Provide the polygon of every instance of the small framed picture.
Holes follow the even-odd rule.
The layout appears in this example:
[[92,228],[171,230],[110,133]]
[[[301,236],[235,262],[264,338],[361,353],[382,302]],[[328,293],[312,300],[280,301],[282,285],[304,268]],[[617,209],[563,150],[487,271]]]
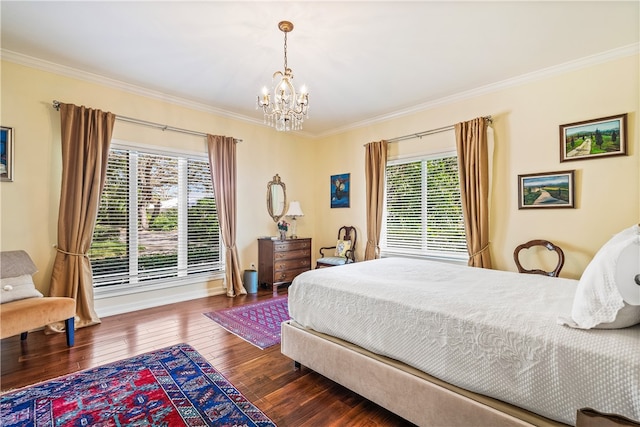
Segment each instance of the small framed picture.
[[344,174],[334,175],[331,176],[330,190],[331,204],[331,208],[346,208],[350,207],[350,176],[349,172]]
[[518,175],[519,209],[538,208],[574,208],[574,170],[541,173]]
[[627,113],[619,115],[607,117],[562,125],[560,125],[560,162],[575,160],[580,160],[621,155],[627,155],[627,142],[626,125]]
[[0,126],[0,181],[13,181],[14,146],[13,135],[13,129],[9,127]]

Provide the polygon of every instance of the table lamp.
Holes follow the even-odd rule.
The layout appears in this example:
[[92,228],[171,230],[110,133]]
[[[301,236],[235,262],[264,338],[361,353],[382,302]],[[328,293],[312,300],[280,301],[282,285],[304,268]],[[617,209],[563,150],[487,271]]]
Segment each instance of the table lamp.
[[305,216],[304,215],[301,209],[300,203],[297,201],[291,201],[285,216],[292,218],[292,224],[291,239],[297,239],[296,230],[296,221],[297,217]]

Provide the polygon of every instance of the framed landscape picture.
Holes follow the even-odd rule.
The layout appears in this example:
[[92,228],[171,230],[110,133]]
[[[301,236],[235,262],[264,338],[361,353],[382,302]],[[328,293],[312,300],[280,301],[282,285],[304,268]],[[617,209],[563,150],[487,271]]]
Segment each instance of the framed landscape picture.
[[620,115],[562,125],[560,125],[560,161],[582,160],[587,159],[623,155],[627,155],[627,146],[626,123],[627,113]]
[[344,173],[346,174],[332,175],[331,178],[330,190],[331,204],[331,208],[346,208],[350,207],[350,173]]
[[574,170],[541,173],[518,175],[519,209],[538,208],[574,208]]
[[0,126],[0,181],[13,181],[13,162],[14,152],[13,129],[9,127]]

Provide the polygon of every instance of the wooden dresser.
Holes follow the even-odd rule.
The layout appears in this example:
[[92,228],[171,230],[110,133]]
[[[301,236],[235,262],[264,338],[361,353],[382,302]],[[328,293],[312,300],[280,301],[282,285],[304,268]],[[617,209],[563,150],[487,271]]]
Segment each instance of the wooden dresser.
[[258,241],[258,282],[262,285],[272,285],[274,293],[277,293],[277,286],[292,282],[295,277],[301,273],[311,269],[311,238],[302,238],[282,240],[273,240],[270,238],[260,238]]

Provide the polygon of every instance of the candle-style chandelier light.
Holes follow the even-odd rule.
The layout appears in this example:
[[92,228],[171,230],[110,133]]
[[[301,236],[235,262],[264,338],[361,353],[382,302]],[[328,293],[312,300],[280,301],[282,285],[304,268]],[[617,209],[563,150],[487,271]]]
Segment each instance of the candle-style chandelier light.
[[[308,117],[308,99],[309,95],[305,86],[302,87],[298,95],[292,83],[293,73],[287,63],[287,34],[293,30],[293,24],[288,21],[282,21],[278,24],[278,28],[284,33],[284,72],[280,71],[276,71],[273,75],[273,102],[267,88],[263,87],[262,94],[258,95],[257,106],[262,108],[264,115],[264,122],[279,131],[301,130],[304,119]],[[280,80],[276,81],[279,76]]]

